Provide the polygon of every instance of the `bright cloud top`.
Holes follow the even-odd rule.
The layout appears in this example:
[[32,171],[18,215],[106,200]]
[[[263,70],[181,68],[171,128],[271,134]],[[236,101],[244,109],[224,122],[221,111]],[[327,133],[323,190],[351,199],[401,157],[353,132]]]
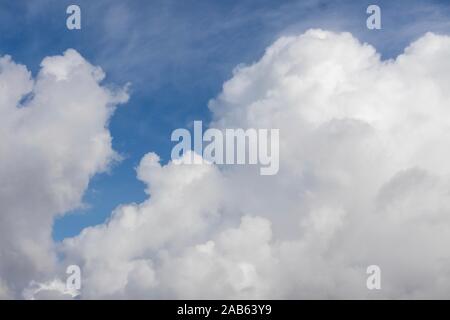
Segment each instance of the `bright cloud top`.
[[[64,264],[79,264],[83,271],[82,298],[427,298],[448,296],[450,289],[450,204],[449,156],[450,96],[450,37],[427,34],[412,44],[396,60],[382,61],[374,48],[357,40],[350,34],[311,30],[299,36],[281,38],[272,45],[257,63],[237,68],[219,96],[209,104],[214,120],[211,126],[221,128],[280,128],[280,172],[274,176],[260,176],[254,168],[245,166],[217,167],[207,163],[199,165],[160,164],[158,156],[152,153],[143,158],[137,170],[138,178],[147,185],[148,201],[118,206],[107,223],[86,229],[77,237],[65,240],[60,249],[65,256]],[[25,69],[4,58],[0,80],[9,77],[0,88],[17,83],[2,100],[2,148],[10,153],[23,152],[26,156],[11,155],[1,160],[0,176],[13,182],[0,190],[2,230],[6,220],[6,242],[0,241],[0,252],[20,252],[0,261],[0,293],[24,288],[23,276],[54,284],[48,258],[53,252],[49,235],[53,216],[77,205],[91,175],[104,169],[113,155],[105,125],[109,115],[108,101],[118,102],[117,96],[98,85],[99,74],[72,50],[63,57],[46,59],[33,91],[35,95],[28,104],[39,104],[17,108],[18,101],[33,86]],[[366,266],[378,264],[382,270],[382,291],[371,292],[366,289]],[[33,270],[9,271],[20,263],[18,257],[32,260]],[[19,114],[28,112],[33,121],[19,121]],[[27,186],[40,194],[23,198]],[[81,90],[76,94],[64,89],[66,84]],[[48,144],[49,139],[62,139],[62,143]],[[29,228],[43,225],[41,233]],[[40,188],[27,182],[35,178]],[[8,159],[19,172],[10,170]],[[67,95],[79,100],[72,104]],[[8,107],[15,112],[3,112]]]

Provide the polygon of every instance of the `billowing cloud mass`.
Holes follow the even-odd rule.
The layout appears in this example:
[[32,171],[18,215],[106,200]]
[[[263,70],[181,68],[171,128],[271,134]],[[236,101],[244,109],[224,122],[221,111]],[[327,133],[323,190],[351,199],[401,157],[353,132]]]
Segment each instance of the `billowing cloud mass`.
[[112,92],[99,84],[104,76],[101,70],[89,64],[75,50],[67,50],[63,56],[49,57],[43,60],[39,74],[33,79],[30,72],[24,66],[14,63],[10,56],[0,57],[0,179],[1,183],[0,190],[0,298],[11,298],[20,297],[21,291],[31,280],[45,278],[55,273],[57,260],[51,235],[54,218],[81,205],[81,199],[91,177],[95,174],[107,170],[108,166],[117,156],[111,147],[111,137],[106,126],[115,105],[128,99],[125,91]]
[[[148,201],[119,206],[105,224],[88,228],[78,236],[64,241],[59,249],[65,257],[61,264],[79,264],[83,271],[81,298],[428,298],[449,297],[450,285],[450,165],[448,161],[450,141],[450,38],[429,33],[412,44],[394,60],[382,61],[374,48],[355,39],[351,34],[311,30],[302,35],[281,38],[268,48],[262,58],[252,65],[238,67],[217,98],[209,102],[214,119],[210,127],[227,128],[280,128],[280,172],[274,176],[261,176],[255,166],[233,166],[162,164],[153,152],[145,156],[137,169],[138,178],[147,185]],[[1,77],[9,77],[0,88],[16,83],[23,83],[5,91],[0,111],[9,107],[15,112],[2,112],[2,150],[11,155],[1,160],[0,176],[11,181],[0,190],[2,208],[0,277],[0,295],[23,285],[18,275],[50,273],[52,246],[49,235],[52,217],[77,204],[90,176],[104,168],[112,155],[108,135],[104,128],[109,95],[98,85],[96,71],[82,62],[83,67],[70,72],[73,61],[82,61],[73,51],[64,56],[46,60],[33,90],[32,105],[18,108],[20,97],[34,86],[24,68],[3,60]],[[369,291],[366,287],[366,267],[374,263],[382,269],[382,291]],[[87,92],[77,94],[64,89],[66,82],[79,77],[91,79],[78,84]],[[91,99],[97,102],[86,115],[78,109],[90,104]],[[16,265],[33,266],[33,270],[17,270]],[[68,103],[70,94],[84,101]],[[79,117],[88,129],[79,131]],[[41,275],[38,281],[55,281]],[[20,264],[20,259],[26,259],[33,264]]]

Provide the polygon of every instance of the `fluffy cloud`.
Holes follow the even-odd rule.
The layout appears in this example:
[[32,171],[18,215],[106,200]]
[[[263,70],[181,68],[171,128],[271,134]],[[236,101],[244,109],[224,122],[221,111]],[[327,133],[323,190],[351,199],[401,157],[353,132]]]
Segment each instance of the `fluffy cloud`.
[[[359,42],[350,34],[311,30],[302,35],[282,38],[271,45],[258,63],[237,68],[232,79],[225,83],[221,94],[209,104],[214,117],[211,126],[221,128],[280,128],[280,173],[275,176],[259,176],[255,168],[242,166],[217,168],[209,164],[191,166],[174,163],[161,166],[156,155],[148,154],[137,169],[138,177],[148,185],[149,198],[145,203],[120,206],[112,215],[107,224],[86,229],[79,236],[64,242],[63,249],[69,262],[81,264],[83,271],[83,298],[416,298],[445,297],[450,292],[450,251],[446,244],[450,239],[449,165],[445,160],[448,153],[450,116],[448,83],[450,79],[450,37],[427,34],[409,46],[402,55],[393,60],[382,61],[374,48]],[[366,266],[378,264],[382,270],[382,291],[372,292],[366,289]]]
[[53,241],[51,236],[53,221],[55,217],[79,206],[84,191],[87,187],[90,178],[95,174],[106,170],[111,161],[118,157],[111,147],[111,137],[106,126],[116,104],[128,100],[125,91],[112,92],[99,84],[104,76],[102,71],[86,62],[75,50],[67,50],[63,56],[48,57],[43,60],[37,78],[33,79],[30,72],[24,66],[14,63],[9,56],[0,57],[0,154],[0,179],[2,183],[0,187],[0,297],[9,298],[19,297],[20,292],[33,279],[47,278],[57,267]]
[[[280,170],[277,176],[260,176],[254,166],[181,165],[175,162],[162,166],[155,154],[147,154],[137,169],[138,178],[147,185],[148,200],[140,204],[123,205],[116,209],[107,223],[86,229],[78,236],[64,241],[62,248],[67,263],[81,265],[83,273],[82,298],[432,298],[449,296],[450,287],[450,250],[446,244],[450,239],[450,184],[447,146],[450,142],[450,93],[447,87],[450,80],[450,38],[428,33],[412,44],[397,59],[382,61],[374,48],[357,40],[350,34],[311,30],[299,36],[283,37],[270,46],[258,63],[237,68],[219,96],[209,104],[214,119],[210,126],[221,128],[280,128]],[[366,266],[378,264],[382,271],[382,290],[375,292],[366,289]],[[52,71],[56,82],[71,78],[55,62]],[[22,94],[12,91],[8,99],[17,100]],[[80,165],[87,157],[75,158],[72,165]],[[51,180],[52,189],[60,185]],[[72,194],[59,191],[58,195]]]
[[84,266],[83,271],[84,296],[89,298],[102,297],[113,297],[132,288],[139,290],[150,289],[158,283],[153,266],[153,258],[161,254],[165,247],[181,247],[192,242],[197,235],[207,232],[209,226],[219,214],[222,190],[221,177],[218,169],[211,165],[197,166],[192,167],[172,164],[165,167],[160,166],[158,157],[154,154],[149,154],[142,160],[138,170],[138,177],[147,184],[151,198],[142,204],[125,205],[117,208],[107,224],[85,229],[78,238],[65,240],[65,253],[69,260]]

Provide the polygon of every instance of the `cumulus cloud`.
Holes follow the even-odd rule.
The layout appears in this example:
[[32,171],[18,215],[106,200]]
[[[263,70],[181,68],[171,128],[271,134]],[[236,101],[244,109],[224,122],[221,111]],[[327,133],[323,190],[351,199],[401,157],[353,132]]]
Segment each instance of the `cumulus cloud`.
[[84,297],[92,298],[101,297],[115,297],[132,289],[151,293],[151,289],[156,286],[157,280],[154,268],[154,257],[163,254],[164,248],[178,248],[193,242],[196,236],[208,232],[208,228],[216,219],[220,212],[223,189],[222,178],[218,169],[209,164],[198,166],[186,166],[173,164],[162,167],[156,154],[151,153],[143,158],[138,168],[138,177],[149,186],[147,191],[152,197],[144,203],[125,205],[115,209],[109,223],[85,229],[77,238],[64,240],[65,253],[69,259],[83,266]]
[[57,267],[53,241],[51,236],[53,221],[55,217],[81,205],[81,199],[91,177],[95,174],[106,170],[110,164],[117,156],[111,147],[111,137],[106,126],[116,104],[127,101],[126,91],[120,90],[116,92],[108,90],[100,84],[104,76],[102,70],[89,64],[75,50],[68,50],[62,56],[48,57],[42,61],[41,68],[34,80],[25,66],[17,64],[8,56],[0,57],[0,154],[0,179],[2,183],[0,187],[0,297],[7,298],[20,297],[20,292],[34,279],[38,280],[47,278]]
[[[255,168],[243,166],[217,167],[208,163],[201,165],[160,164],[156,154],[146,155],[137,170],[138,178],[146,183],[149,199],[143,203],[124,205],[116,209],[106,224],[85,229],[78,237],[64,240],[63,249],[69,263],[79,263],[83,269],[83,298],[427,298],[448,296],[450,289],[450,253],[446,244],[450,238],[449,185],[447,156],[450,94],[446,86],[450,80],[450,38],[429,33],[412,44],[397,59],[382,61],[373,46],[361,43],[350,34],[311,30],[302,35],[281,38],[268,48],[260,60],[250,66],[239,66],[218,97],[209,103],[213,116],[212,128],[280,128],[280,173],[270,177],[259,176]],[[366,268],[373,263],[382,268],[382,291],[372,292],[366,289]]]
[[[122,205],[115,210],[107,223],[86,229],[78,236],[64,241],[61,248],[67,262],[82,266],[82,298],[435,298],[448,296],[450,289],[450,251],[446,243],[450,240],[449,167],[446,160],[449,131],[450,38],[429,33],[414,42],[396,59],[384,61],[372,46],[361,43],[350,34],[311,30],[301,35],[281,38],[271,45],[260,60],[249,66],[238,66],[218,97],[209,103],[214,118],[210,126],[220,128],[280,128],[280,172],[274,176],[260,176],[253,166],[182,165],[176,162],[161,165],[158,156],[152,153],[143,158],[137,170],[137,177],[147,185],[148,200],[139,204]],[[382,290],[374,292],[366,289],[366,267],[373,264],[380,265],[382,272]],[[56,82],[68,76],[55,64],[52,70]],[[21,96],[19,91],[9,93],[13,102]],[[22,92],[31,86],[24,81]],[[74,166],[83,160],[75,159]],[[102,168],[98,164],[91,170]]]

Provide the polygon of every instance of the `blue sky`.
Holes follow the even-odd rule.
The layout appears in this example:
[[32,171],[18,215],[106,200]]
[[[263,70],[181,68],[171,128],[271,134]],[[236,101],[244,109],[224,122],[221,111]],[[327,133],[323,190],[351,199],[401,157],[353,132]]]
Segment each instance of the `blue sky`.
[[[169,158],[171,148],[170,133],[178,127],[189,127],[193,120],[209,121],[208,101],[218,94],[224,81],[231,77],[233,68],[240,63],[252,63],[262,55],[265,48],[282,35],[300,33],[311,27],[351,32],[362,41],[372,44],[387,58],[395,57],[410,42],[427,31],[450,33],[450,23],[446,20],[450,13],[450,4],[446,1],[320,1],[316,0],[298,1],[213,1],[209,0],[183,1],[120,1],[116,0],[76,1],[39,0],[35,1],[1,1],[0,6],[0,54],[9,54],[18,62],[25,64],[35,74],[41,61],[46,56],[60,54],[68,48],[75,48],[90,62],[103,68],[107,75],[106,83],[121,85],[131,82],[131,98],[128,104],[118,108],[110,123],[114,149],[124,156],[123,160],[112,168],[111,172],[94,177],[84,199],[87,206],[56,221],[54,231],[55,241],[78,234],[84,227],[103,222],[118,204],[142,201],[145,197],[142,184],[135,178],[135,168],[144,154],[153,150],[166,162]],[[74,3],[80,5],[82,12],[82,31],[68,31],[65,27],[67,5]],[[382,10],[382,31],[371,31],[366,28],[366,9],[369,4],[379,4]]]

